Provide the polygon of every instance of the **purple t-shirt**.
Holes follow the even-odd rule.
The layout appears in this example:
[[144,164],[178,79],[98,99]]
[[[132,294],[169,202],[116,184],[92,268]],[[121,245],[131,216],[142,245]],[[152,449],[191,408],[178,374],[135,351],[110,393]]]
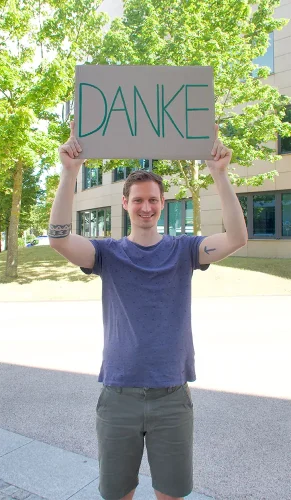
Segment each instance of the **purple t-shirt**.
[[176,237],[165,234],[160,242],[154,245],[146,247],[132,242],[126,237],[117,240],[110,238],[99,240],[90,240],[95,248],[95,261],[93,270],[81,268],[84,273],[101,275],[102,281],[102,294],[104,337],[103,359],[98,381],[106,385],[129,387],[148,387],[154,388],[181,385],[188,381],[196,381],[191,321],[191,282],[193,271],[197,269],[206,270],[210,265],[199,266],[199,246],[205,237],[184,235]]

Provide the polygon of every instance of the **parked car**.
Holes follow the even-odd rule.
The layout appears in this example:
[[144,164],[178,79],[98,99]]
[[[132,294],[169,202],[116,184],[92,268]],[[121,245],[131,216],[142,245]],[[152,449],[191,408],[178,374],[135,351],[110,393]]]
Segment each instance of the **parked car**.
[[37,239],[35,239],[33,240],[27,244],[26,243],[26,247],[29,247],[34,246],[38,244],[39,244],[39,240]]

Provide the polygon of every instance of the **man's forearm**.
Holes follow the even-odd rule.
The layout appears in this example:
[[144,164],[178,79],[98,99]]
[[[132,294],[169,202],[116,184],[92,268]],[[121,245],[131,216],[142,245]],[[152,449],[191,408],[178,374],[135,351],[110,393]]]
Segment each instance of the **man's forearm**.
[[72,209],[74,194],[76,179],[76,177],[67,171],[63,170],[61,174],[60,181],[53,204],[49,224],[49,229],[48,236],[54,240],[60,240],[66,238],[70,234],[72,215]]
[[241,206],[229,179],[227,171],[218,173],[214,177],[215,184],[221,200],[223,220],[224,225],[228,238],[235,243],[246,243],[248,236],[247,230]]

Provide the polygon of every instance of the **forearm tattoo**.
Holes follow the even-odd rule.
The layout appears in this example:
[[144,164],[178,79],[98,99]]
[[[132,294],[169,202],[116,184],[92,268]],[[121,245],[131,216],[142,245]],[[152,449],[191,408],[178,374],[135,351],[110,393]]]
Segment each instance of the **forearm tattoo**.
[[72,224],[70,223],[71,224],[66,224],[62,225],[58,224],[59,225],[49,224],[48,235],[51,238],[62,238],[67,237],[70,233]]

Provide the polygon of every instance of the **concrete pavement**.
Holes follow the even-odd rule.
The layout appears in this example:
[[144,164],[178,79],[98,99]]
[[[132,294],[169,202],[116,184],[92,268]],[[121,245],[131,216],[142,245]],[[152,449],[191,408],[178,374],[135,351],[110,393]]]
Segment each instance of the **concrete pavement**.
[[[290,468],[291,428],[290,313],[291,297],[277,297],[248,297],[195,299],[192,304],[194,345],[196,352],[197,382],[190,383],[195,415],[194,468],[194,492],[186,498],[201,500],[208,497],[218,500],[291,500]],[[37,498],[24,495],[26,491],[49,500],[73,498],[79,500],[100,498],[98,494],[98,446],[95,429],[95,408],[102,385],[96,381],[102,355],[103,339],[101,303],[92,301],[88,302],[25,303],[0,303],[2,309],[0,364],[0,428],[0,476],[6,485],[0,492],[0,498]],[[140,484],[134,498],[154,499],[146,448],[140,470]],[[5,488],[12,492],[13,487],[24,491],[20,491],[4,496]],[[47,480],[53,478],[51,486]]]
[[[0,499],[35,500],[101,500],[102,498],[98,490],[99,480],[98,461],[79,454],[74,453],[4,430],[0,430],[0,448],[1,452],[0,463],[0,477],[4,478],[0,483]],[[153,491],[150,477],[140,474],[139,483],[134,496],[134,500],[152,500],[156,499]],[[186,499],[193,500],[211,500],[211,497],[195,493],[191,493]]]

